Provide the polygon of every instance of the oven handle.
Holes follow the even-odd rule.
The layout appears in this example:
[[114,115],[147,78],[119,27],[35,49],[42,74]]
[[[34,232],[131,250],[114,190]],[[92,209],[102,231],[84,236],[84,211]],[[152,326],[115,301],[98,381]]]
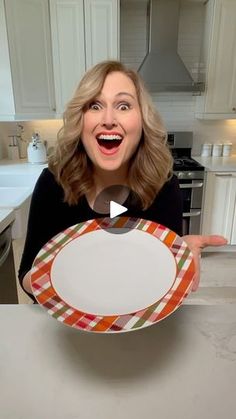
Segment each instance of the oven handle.
[[0,267],[2,266],[7,258],[11,248],[11,236],[9,236],[6,242],[5,242],[3,250],[0,256]]
[[193,217],[201,215],[201,211],[194,211],[192,212],[185,212],[183,213],[183,217]]
[[181,189],[188,188],[199,188],[203,187],[203,182],[197,182],[199,183],[195,183],[181,184],[179,185]]

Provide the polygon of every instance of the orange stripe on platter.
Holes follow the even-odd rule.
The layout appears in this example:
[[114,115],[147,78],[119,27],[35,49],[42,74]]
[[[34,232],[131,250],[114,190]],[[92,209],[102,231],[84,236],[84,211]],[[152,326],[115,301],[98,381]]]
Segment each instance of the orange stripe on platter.
[[98,229],[98,224],[95,219],[93,222],[88,225],[84,231],[80,233],[81,236],[89,232],[100,229],[100,226]]
[[120,228],[124,227],[127,222],[129,218],[130,217],[120,217],[113,225],[112,227],[115,228]]
[[43,275],[48,274],[49,274],[53,260],[51,260],[51,261],[45,264],[44,264],[39,268],[31,274],[31,282],[34,282],[42,277]]
[[151,234],[153,234],[158,227],[159,225],[155,223],[151,223],[148,227],[146,231],[147,232]]
[[76,324],[81,318],[82,317],[84,316],[84,313],[77,311],[74,312],[70,315],[65,318],[64,323],[66,323],[68,325],[72,326]]
[[171,246],[174,241],[176,238],[176,234],[174,232],[170,231],[169,231],[167,235],[163,241],[167,246]]
[[52,287],[51,287],[46,290],[44,290],[41,294],[36,297],[40,303],[41,304],[43,305],[44,304],[50,299],[55,296],[55,292]]
[[106,317],[101,319],[92,329],[94,331],[105,331],[109,329],[112,325],[118,318],[118,316],[106,316]]
[[183,297],[188,289],[194,275],[195,271],[194,266],[194,262],[192,261],[189,267],[187,272],[184,275],[184,276],[179,285],[166,305],[163,309],[158,315],[157,318],[161,318],[165,317],[173,311],[173,308],[178,307],[179,303],[182,301]]

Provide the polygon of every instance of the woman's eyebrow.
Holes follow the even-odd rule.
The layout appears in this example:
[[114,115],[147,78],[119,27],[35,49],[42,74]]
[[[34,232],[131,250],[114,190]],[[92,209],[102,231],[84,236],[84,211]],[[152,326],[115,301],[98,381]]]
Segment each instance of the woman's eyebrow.
[[130,93],[126,92],[120,92],[115,95],[116,96],[121,96],[126,95],[134,99],[135,101],[135,97]]

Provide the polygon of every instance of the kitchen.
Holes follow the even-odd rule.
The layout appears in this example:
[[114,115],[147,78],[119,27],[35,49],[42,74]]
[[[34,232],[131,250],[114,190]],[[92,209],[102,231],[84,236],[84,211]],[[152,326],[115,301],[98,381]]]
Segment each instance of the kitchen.
[[[61,116],[66,102],[85,69],[104,58],[117,58],[136,69],[140,66],[147,52],[148,14],[149,0],[105,0],[78,0],[73,2],[58,0],[35,0],[31,2],[20,0],[0,0],[0,39],[3,46],[0,51],[0,78],[0,175],[16,176],[27,174],[33,183],[23,185],[32,192],[33,184],[44,166],[27,163],[27,147],[33,133],[37,132],[46,143],[48,152],[54,148],[57,133],[62,123]],[[226,303],[236,303],[235,275],[236,261],[235,257],[236,233],[235,208],[236,186],[235,178],[236,166],[236,80],[235,69],[236,31],[235,27],[236,5],[235,0],[181,0],[179,20],[178,52],[195,82],[203,80],[207,87],[203,92],[175,91],[168,90],[151,93],[153,98],[169,132],[193,132],[192,154],[206,169],[205,174],[206,178],[203,201],[202,232],[222,234],[228,238],[229,244],[219,252],[205,252],[202,259],[201,289],[186,299],[186,304],[204,305],[203,311],[218,309]],[[24,238],[24,229],[29,201],[24,200],[24,211],[18,212],[18,224],[14,221],[13,250],[16,268],[19,264]],[[232,144],[229,157],[201,157],[203,144]],[[16,210],[4,214],[1,224],[2,232],[16,217]],[[9,147],[10,136],[17,136],[17,151],[19,159],[10,159],[13,146]],[[18,289],[19,303],[30,303],[29,299]],[[104,25],[95,25],[99,20]],[[34,6],[29,11],[29,3]],[[204,333],[217,333],[211,330]],[[33,84],[37,78],[37,87]],[[73,63],[69,69],[68,63]],[[10,210],[5,208],[1,212]]]

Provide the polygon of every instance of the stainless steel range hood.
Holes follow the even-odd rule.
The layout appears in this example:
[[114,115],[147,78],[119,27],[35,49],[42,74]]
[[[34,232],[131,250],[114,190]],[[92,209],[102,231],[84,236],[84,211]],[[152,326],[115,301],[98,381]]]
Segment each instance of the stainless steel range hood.
[[149,51],[142,63],[138,71],[144,80],[147,87],[152,92],[197,92],[199,93],[205,89],[204,83],[200,82],[195,83],[177,52],[178,42],[178,33],[180,0],[150,0],[150,17],[149,40]]

